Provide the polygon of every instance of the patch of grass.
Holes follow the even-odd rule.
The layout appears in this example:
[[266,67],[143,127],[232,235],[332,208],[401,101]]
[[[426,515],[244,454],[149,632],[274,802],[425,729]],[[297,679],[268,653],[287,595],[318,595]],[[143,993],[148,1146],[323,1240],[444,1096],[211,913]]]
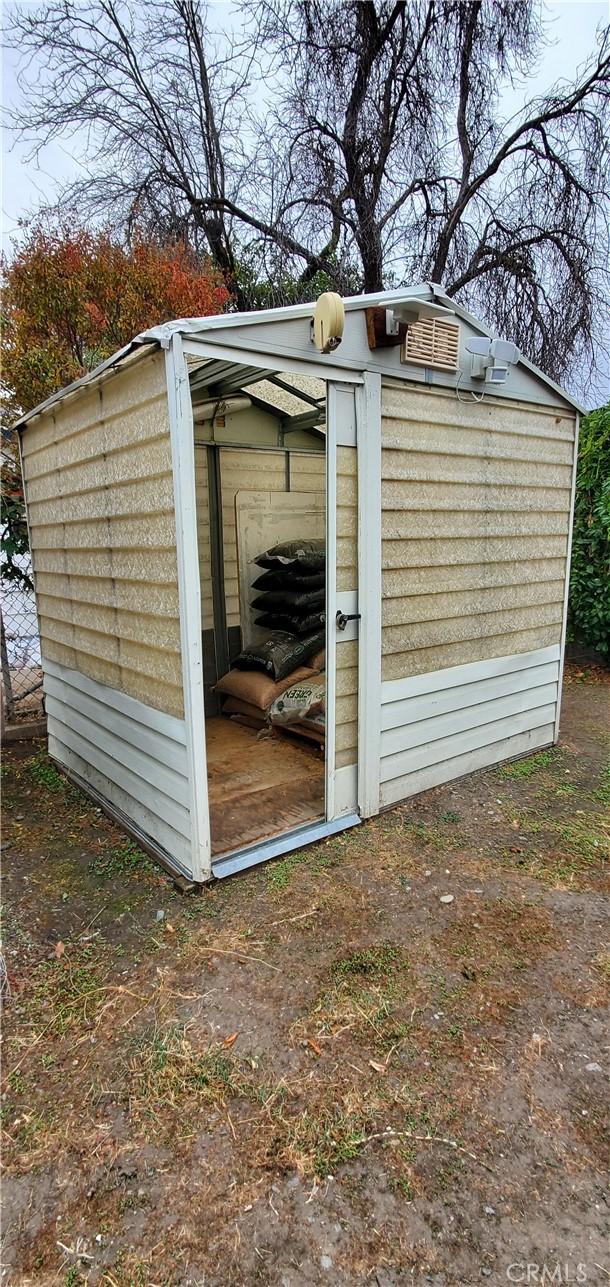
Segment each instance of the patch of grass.
[[554,765],[561,757],[561,751],[556,746],[530,756],[502,766],[496,771],[499,777],[518,780],[526,779],[538,772]]
[[27,760],[24,766],[33,782],[47,791],[53,794],[66,792],[68,784],[52,763],[46,751],[41,750]]
[[104,1000],[108,970],[96,949],[87,946],[79,949],[69,948],[61,958],[43,962],[32,970],[28,988],[19,1004],[22,1011],[37,1035],[43,1029],[49,1038],[61,1037],[73,1031],[79,1034],[95,1017]]
[[318,1038],[338,1035],[349,1031],[363,1046],[385,1057],[406,1039],[411,1030],[400,1007],[408,1005],[412,1009],[406,979],[410,964],[402,948],[390,943],[384,942],[354,952],[333,962],[316,1000],[309,1011],[293,1027],[292,1034],[305,1040],[314,1033]]
[[200,1050],[190,1041],[183,1027],[172,1026],[162,1031],[157,1027],[137,1039],[128,1068],[128,1095],[132,1116],[149,1119],[157,1128],[174,1126],[176,1117],[187,1120],[189,1111],[203,1105],[224,1107],[229,1099],[237,1096],[256,1101],[258,1097],[252,1066],[240,1060],[219,1043],[212,1043]]
[[596,955],[593,961],[593,964],[597,971],[610,983],[610,949],[601,949]]
[[457,812],[450,809],[441,811],[439,815],[439,819],[442,823],[455,824],[459,823],[461,820],[461,815]]
[[302,1174],[312,1174],[322,1179],[333,1172],[336,1167],[357,1158],[365,1142],[373,1120],[373,1114],[367,1110],[366,1101],[347,1098],[343,1103],[322,1103],[307,1108],[296,1116],[283,1115],[276,1117],[275,1128],[268,1149],[269,1160],[284,1168],[295,1169]]
[[72,1265],[67,1271],[64,1278],[64,1287],[76,1287],[86,1281],[79,1268],[75,1265]]
[[600,785],[591,792],[591,797],[595,800],[606,805],[610,805],[610,762],[604,766],[600,776]]
[[106,879],[128,875],[144,875],[157,873],[158,869],[149,857],[132,840],[126,840],[125,842],[100,855],[93,865],[93,872],[99,877]]
[[383,980],[394,971],[400,959],[400,948],[390,943],[385,942],[353,953],[334,962],[331,969],[334,978],[343,978],[356,976],[369,980],[378,982]]
[[[286,889],[291,882],[293,876],[298,868],[304,863],[308,863],[308,869],[314,874],[334,866],[338,860],[338,854],[322,850],[316,851],[296,851],[289,854],[284,858],[268,864],[265,872],[267,884],[278,891]],[[338,845],[331,846],[336,850]],[[332,848],[327,845],[325,849]]]

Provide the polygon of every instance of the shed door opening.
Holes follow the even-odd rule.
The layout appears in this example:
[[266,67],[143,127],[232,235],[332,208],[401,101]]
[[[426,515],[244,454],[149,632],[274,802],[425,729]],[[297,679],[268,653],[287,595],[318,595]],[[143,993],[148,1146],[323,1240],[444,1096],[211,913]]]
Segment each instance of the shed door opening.
[[205,693],[207,780],[212,856],[216,858],[251,847],[327,818],[326,704],[327,614],[326,389],[322,379],[273,373],[220,362],[206,362],[190,375],[193,410]]

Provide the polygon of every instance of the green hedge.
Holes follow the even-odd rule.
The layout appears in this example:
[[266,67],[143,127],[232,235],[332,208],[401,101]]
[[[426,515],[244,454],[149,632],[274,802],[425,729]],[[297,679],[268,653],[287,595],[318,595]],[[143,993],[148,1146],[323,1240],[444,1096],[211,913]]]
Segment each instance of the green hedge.
[[583,643],[599,652],[610,661],[610,403],[592,412],[581,421],[576,491],[568,624],[568,641]]

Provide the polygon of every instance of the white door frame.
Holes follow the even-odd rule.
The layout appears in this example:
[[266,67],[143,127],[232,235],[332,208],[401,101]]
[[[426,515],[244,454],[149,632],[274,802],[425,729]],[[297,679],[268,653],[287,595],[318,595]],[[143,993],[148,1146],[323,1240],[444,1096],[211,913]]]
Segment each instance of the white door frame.
[[[337,598],[336,591],[336,461],[337,419],[334,408],[333,381],[370,390],[381,377],[325,367],[320,359],[312,363],[273,357],[278,370],[313,373],[327,381],[326,475],[327,479],[327,546],[334,556],[327,563],[327,678],[326,818],[212,861],[206,755],[201,604],[196,508],[194,431],[186,353],[208,358],[218,357],[218,347],[184,339],[178,334],[173,334],[166,352],[168,404],[174,479],[174,488],[186,742],[189,767],[192,828],[192,879],[198,882],[225,876],[356,825],[361,819],[356,809],[335,818],[335,654]],[[237,350],[230,355],[237,365],[264,365],[260,354]],[[359,401],[360,417],[368,415],[371,393]]]
[[358,810],[363,819],[379,813],[380,793],[381,716],[382,675],[381,666],[382,588],[381,489],[381,374],[368,372],[364,376],[363,384],[356,391],[357,454],[358,468],[358,601],[361,618],[359,626],[358,673]]
[[205,728],[203,652],[196,499],[194,430],[188,373],[180,334],[174,334],[166,351],[166,372],[171,449],[172,455],[179,595],[183,693],[187,760],[189,775],[189,808],[191,820],[191,872],[193,880],[200,883],[209,880],[212,873]]

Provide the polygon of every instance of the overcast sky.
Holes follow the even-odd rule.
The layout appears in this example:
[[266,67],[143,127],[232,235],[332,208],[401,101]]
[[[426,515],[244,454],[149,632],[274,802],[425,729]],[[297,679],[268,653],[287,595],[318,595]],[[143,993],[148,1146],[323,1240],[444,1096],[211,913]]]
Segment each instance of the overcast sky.
[[[28,146],[14,142],[9,130],[4,129],[2,143],[2,247],[9,252],[20,221],[31,215],[39,206],[51,203],[60,185],[75,177],[79,170],[79,159],[84,157],[86,140],[83,134],[45,146],[37,163],[27,162]],[[610,21],[610,0],[549,0],[543,6],[550,43],[543,53],[535,76],[522,91],[529,96],[543,91],[560,78],[571,79],[595,49],[597,29]],[[18,55],[11,50],[3,54],[3,105],[8,110],[21,99],[20,79],[18,75]],[[223,0],[213,0],[218,26],[222,26],[222,13],[226,13],[229,23],[231,6]],[[506,103],[508,111],[517,110],[524,95],[511,92]],[[602,376],[601,398],[608,397],[609,380]]]

